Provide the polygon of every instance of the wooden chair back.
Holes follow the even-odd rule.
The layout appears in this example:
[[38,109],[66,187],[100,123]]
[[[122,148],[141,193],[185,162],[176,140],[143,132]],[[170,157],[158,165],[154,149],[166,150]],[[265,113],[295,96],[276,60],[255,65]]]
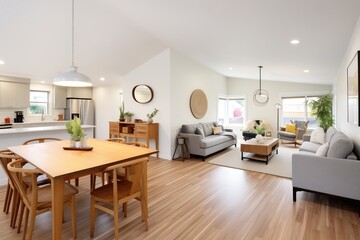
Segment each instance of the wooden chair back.
[[24,145],[38,143],[42,143],[50,141],[60,141],[61,139],[49,137],[45,138],[36,138],[28,140],[22,143]]
[[121,143],[125,142],[125,139],[123,138],[108,138],[110,139],[106,139],[106,141],[116,142]]

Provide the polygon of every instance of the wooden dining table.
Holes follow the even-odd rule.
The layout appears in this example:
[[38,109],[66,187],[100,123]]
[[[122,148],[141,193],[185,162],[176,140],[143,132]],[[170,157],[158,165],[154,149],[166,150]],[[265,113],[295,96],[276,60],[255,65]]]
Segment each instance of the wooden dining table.
[[[37,144],[25,145],[8,147],[9,150],[25,159],[27,161],[43,171],[51,181],[52,185],[52,222],[53,228],[52,233],[53,239],[62,239],[62,233],[63,205],[64,186],[64,182],[68,180],[91,174],[101,171],[107,167],[112,165],[142,157],[147,157],[158,152],[158,150],[143,148],[97,139],[87,139],[87,145],[94,148],[90,151],[72,150],[63,150],[70,146],[70,141],[67,140]],[[143,190],[144,197],[147,213],[147,176],[143,176],[145,186]]]

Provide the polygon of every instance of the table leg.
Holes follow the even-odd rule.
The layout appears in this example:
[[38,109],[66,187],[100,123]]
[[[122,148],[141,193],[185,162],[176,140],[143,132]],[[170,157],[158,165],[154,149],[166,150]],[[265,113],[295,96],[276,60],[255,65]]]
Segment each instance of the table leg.
[[52,239],[54,240],[61,239],[62,237],[62,228],[63,212],[63,208],[64,202],[63,204],[64,194],[64,184],[65,182],[63,178],[54,178],[51,180],[52,184],[52,228],[53,226]]
[[243,160],[243,152],[241,150],[241,160]]

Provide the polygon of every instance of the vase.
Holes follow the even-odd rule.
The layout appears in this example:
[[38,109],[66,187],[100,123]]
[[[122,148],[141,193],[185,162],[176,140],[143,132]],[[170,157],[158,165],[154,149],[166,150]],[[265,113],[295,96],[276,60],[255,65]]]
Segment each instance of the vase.
[[80,148],[81,146],[81,141],[75,141],[75,146],[76,148]]
[[152,123],[153,121],[153,119],[152,118],[148,118],[147,123]]
[[261,134],[257,134],[255,138],[258,143],[263,143],[263,136]]

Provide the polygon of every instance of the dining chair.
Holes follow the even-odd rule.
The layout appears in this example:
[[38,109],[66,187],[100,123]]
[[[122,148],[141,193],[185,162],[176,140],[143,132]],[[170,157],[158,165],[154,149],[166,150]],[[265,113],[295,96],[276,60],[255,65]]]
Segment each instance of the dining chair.
[[9,170],[8,172],[7,164],[14,160],[21,158],[17,156],[10,151],[8,150],[0,150],[0,163],[4,171],[8,178],[8,183],[6,192],[5,197],[3,212],[7,213],[8,214],[10,210],[10,206],[11,206],[11,210],[10,227],[15,228],[16,226],[16,221],[18,213],[20,196],[19,195],[14,185],[14,183],[11,176]]
[[[42,138],[36,138],[30,139],[22,143],[22,145],[34,144],[48,142],[57,141],[61,141],[62,139],[50,137],[44,137]],[[75,186],[79,186],[79,178],[75,178]],[[70,183],[70,179],[68,182]]]
[[[19,159],[8,163],[7,167],[13,180],[15,186],[21,197],[23,205],[25,208],[25,218],[24,229],[22,239],[26,238],[29,216],[30,214],[30,218],[29,229],[27,239],[31,240],[34,228],[35,220],[35,216],[47,211],[51,211],[52,207],[52,199],[51,184],[48,184],[39,186],[37,180],[38,175],[43,173],[40,169],[36,168],[24,168],[26,161],[22,159]],[[72,223],[73,237],[76,238],[77,236],[76,221],[76,194],[78,193],[78,189],[68,183],[65,183],[64,188],[64,204],[70,204],[72,211]],[[25,176],[30,177],[31,181],[30,187],[26,182]],[[19,222],[21,225],[22,219],[22,214],[19,214],[21,218]]]
[[[111,166],[105,169],[105,171],[110,171],[112,176],[112,181],[103,186],[102,186],[91,191],[90,212],[90,236],[93,237],[95,228],[96,209],[107,213],[113,216],[114,222],[114,231],[115,239],[119,239],[119,226],[118,219],[119,221],[118,211],[119,205],[127,202],[132,199],[136,199],[140,200],[141,206],[141,211],[142,219],[145,224],[145,229],[148,230],[148,220],[146,188],[147,188],[147,158],[139,158]],[[120,180],[119,182],[117,171],[120,168],[127,168],[127,180]]]
[[[106,184],[105,183],[106,178],[107,180],[106,172],[102,171],[91,175],[90,178],[90,189],[93,190],[95,188],[96,182],[97,177],[100,177],[102,185]],[[104,139],[107,141],[120,143],[124,143],[126,139],[118,137],[116,138],[112,138]]]

